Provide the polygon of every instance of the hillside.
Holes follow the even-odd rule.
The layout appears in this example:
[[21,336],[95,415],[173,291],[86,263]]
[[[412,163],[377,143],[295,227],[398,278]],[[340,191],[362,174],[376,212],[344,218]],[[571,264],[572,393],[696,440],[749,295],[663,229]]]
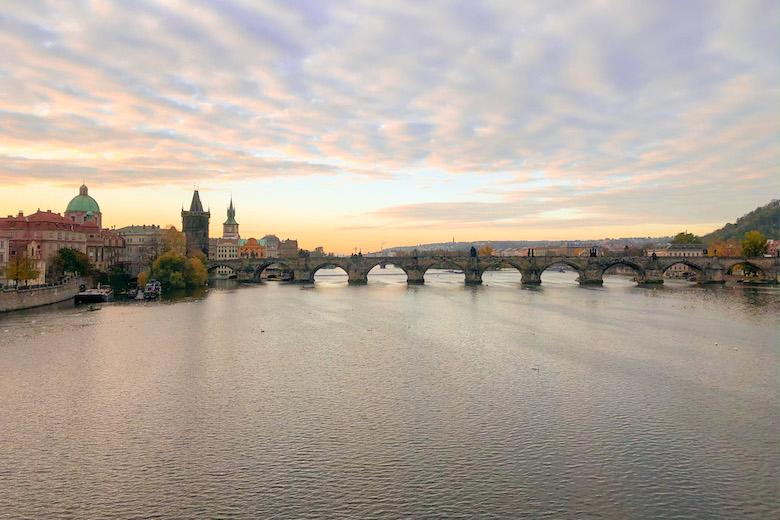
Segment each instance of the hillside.
[[723,227],[708,234],[703,236],[702,240],[707,243],[714,241],[736,239],[742,239],[745,233],[753,230],[757,230],[764,234],[767,238],[778,238],[780,235],[780,200],[772,200],[771,202],[752,211],[741,217],[734,223],[728,223]]

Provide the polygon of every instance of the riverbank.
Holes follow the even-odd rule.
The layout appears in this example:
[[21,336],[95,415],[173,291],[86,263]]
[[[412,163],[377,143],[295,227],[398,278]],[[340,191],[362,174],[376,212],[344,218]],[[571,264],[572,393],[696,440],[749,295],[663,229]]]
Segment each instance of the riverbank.
[[27,309],[65,301],[74,297],[78,292],[81,279],[73,279],[62,284],[27,289],[9,290],[0,291],[0,312],[4,312]]

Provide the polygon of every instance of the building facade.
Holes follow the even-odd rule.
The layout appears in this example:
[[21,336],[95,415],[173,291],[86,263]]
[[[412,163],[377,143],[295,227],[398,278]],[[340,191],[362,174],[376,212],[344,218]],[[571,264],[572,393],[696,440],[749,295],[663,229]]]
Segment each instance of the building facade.
[[646,253],[647,256],[653,256],[654,254],[659,257],[696,257],[707,256],[707,250],[704,244],[696,243],[698,244],[671,244],[664,247],[654,248],[649,248]]
[[231,259],[235,259],[239,258],[239,247],[238,240],[226,238],[213,238],[209,240],[209,260]]
[[262,258],[266,257],[265,248],[264,246],[260,244],[258,240],[254,238],[249,238],[249,239],[240,243],[238,250],[239,257],[244,258]]
[[278,256],[285,258],[293,257],[298,255],[298,244],[297,240],[290,239],[286,239],[280,243],[278,250]]
[[4,281],[5,271],[9,260],[25,256],[35,261],[36,267],[41,273],[41,279],[29,282],[34,283],[41,282],[48,271],[53,258],[62,248],[71,248],[86,254],[94,268],[101,271],[107,271],[120,261],[124,247],[124,239],[113,230],[102,228],[102,214],[97,201],[89,195],[87,185],[82,185],[79,189],[79,194],[69,202],[63,215],[48,210],[44,211],[39,210],[27,216],[21,211],[15,216],[0,218],[0,238],[4,243],[5,252],[0,260],[0,281]]
[[163,231],[159,225],[131,225],[116,230],[116,233],[124,239],[125,246],[120,257],[120,262],[124,263],[129,274],[136,276],[141,272],[151,266],[152,261],[163,251]]
[[280,239],[275,235],[266,235],[257,242],[264,247],[265,251],[265,256],[271,258],[279,257],[279,247],[281,243]]
[[202,253],[208,258],[209,246],[209,229],[210,211],[204,211],[199,195],[198,190],[194,190],[192,199],[189,211],[181,210],[182,224],[182,229],[185,235],[186,243],[185,251],[187,256],[191,256],[195,254]]
[[124,249],[124,239],[113,230],[102,228],[102,213],[96,200],[89,195],[87,186],[82,184],[79,189],[79,194],[69,201],[63,216],[80,226],[86,237],[86,253],[92,265],[99,271],[106,272],[113,266],[119,263]]
[[5,275],[5,271],[7,267],[7,263],[9,252],[9,239],[4,237],[5,236],[0,235],[0,280],[3,280]]
[[87,246],[87,255],[92,265],[99,271],[104,272],[108,272],[111,267],[120,263],[124,248],[124,239],[113,230],[103,229],[99,228],[95,221],[88,221],[81,227],[86,234]]
[[40,283],[44,278],[50,262],[61,248],[71,248],[86,254],[87,250],[87,235],[82,226],[71,220],[49,210],[45,211],[38,211],[26,217],[21,211],[16,215],[0,219],[0,240],[4,241],[6,253],[0,269],[0,282],[6,284],[11,281],[5,279],[5,272],[9,262],[22,257],[27,257],[33,260],[40,274],[39,279],[28,281],[28,283]]
[[767,256],[776,257],[780,256],[779,251],[780,253],[780,240],[774,239],[768,239],[767,242],[767,253],[766,251]]

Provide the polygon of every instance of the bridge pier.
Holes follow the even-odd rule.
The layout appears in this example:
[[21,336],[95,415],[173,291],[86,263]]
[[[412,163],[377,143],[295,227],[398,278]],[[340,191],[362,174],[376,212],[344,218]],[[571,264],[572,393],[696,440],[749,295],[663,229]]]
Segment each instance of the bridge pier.
[[643,274],[637,276],[636,280],[639,285],[656,285],[663,284],[663,271],[660,269],[650,268],[652,269],[646,269]]
[[465,278],[465,283],[468,285],[477,285],[482,284],[482,277],[483,271],[478,268],[470,266],[468,269],[464,270]]
[[367,284],[368,280],[367,279],[367,275],[364,273],[353,271],[348,272],[348,285],[362,285]]
[[725,284],[724,272],[722,268],[719,264],[715,264],[717,265],[703,269],[703,277],[701,281],[700,279],[700,284]]
[[521,284],[526,285],[541,285],[541,272],[535,270],[525,270],[521,271]]
[[296,283],[314,283],[314,274],[312,271],[305,269],[293,269],[293,281]]
[[603,284],[603,270],[597,265],[592,265],[587,268],[579,273],[578,281],[580,285],[599,285]]
[[420,285],[424,284],[424,272],[419,269],[404,269],[407,276],[407,284],[412,285]]

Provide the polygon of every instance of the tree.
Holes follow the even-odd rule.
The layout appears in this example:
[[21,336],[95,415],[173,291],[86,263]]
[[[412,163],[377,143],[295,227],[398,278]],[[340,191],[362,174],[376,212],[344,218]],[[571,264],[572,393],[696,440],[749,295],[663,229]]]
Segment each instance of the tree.
[[153,263],[149,271],[138,274],[139,285],[151,279],[159,280],[165,290],[192,289],[206,284],[208,277],[206,264],[202,256],[188,257],[173,251],[169,251],[159,256]]
[[700,243],[700,238],[694,234],[686,232],[681,232],[676,235],[672,241],[673,244],[693,244]]
[[131,275],[125,271],[121,265],[112,265],[110,268],[108,273],[101,276],[102,279],[103,277],[113,289],[119,291],[123,291],[127,289],[130,283]]
[[47,279],[50,281],[56,281],[62,278],[65,273],[71,273],[80,276],[88,273],[91,267],[88,256],[84,253],[76,249],[70,248],[60,248],[49,264],[47,271]]
[[727,240],[715,240],[708,243],[707,248],[709,256],[742,256],[742,248],[740,242],[732,239]]
[[742,249],[742,254],[747,257],[756,257],[763,256],[767,250],[767,241],[765,236],[759,231],[754,230],[746,233],[741,243]]
[[9,260],[6,269],[6,278],[10,280],[14,280],[16,286],[18,286],[20,281],[24,281],[26,286],[27,281],[36,278],[40,275],[40,271],[36,268],[35,261],[27,256],[18,255]]
[[478,250],[478,255],[481,256],[492,256],[494,252],[494,249],[489,245],[485,245]]
[[161,253],[169,252],[169,251],[184,255],[186,250],[186,239],[184,233],[177,230],[175,226],[171,225],[162,231],[162,247]]

